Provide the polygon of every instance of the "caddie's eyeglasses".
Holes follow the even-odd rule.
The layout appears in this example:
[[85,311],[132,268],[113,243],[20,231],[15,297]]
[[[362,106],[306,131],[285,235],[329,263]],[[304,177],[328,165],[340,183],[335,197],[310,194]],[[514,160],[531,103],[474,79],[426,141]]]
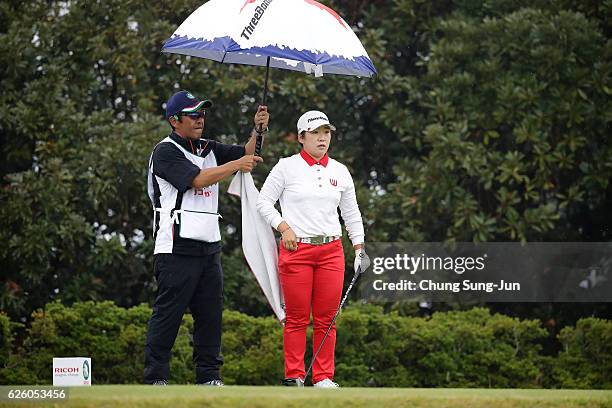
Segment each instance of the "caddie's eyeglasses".
[[182,113],[178,114],[181,116],[186,116],[190,118],[191,119],[195,120],[206,117],[205,116],[205,111],[200,111],[196,112]]

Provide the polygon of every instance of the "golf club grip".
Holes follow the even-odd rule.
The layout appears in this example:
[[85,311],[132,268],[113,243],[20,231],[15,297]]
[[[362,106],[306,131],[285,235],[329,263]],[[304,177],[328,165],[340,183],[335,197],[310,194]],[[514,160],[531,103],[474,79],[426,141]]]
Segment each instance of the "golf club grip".
[[256,139],[255,152],[254,154],[257,156],[260,156],[261,152],[262,142],[262,132],[261,134],[258,128]]

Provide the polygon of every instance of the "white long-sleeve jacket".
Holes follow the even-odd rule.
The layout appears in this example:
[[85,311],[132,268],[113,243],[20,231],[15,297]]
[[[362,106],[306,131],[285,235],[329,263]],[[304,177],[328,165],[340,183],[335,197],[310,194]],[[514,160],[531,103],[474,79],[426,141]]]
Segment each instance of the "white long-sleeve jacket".
[[[364,243],[364,230],[362,218],[357,202],[353,180],[346,166],[326,155],[318,162],[302,150],[301,153],[282,159],[274,166],[261,189],[257,203],[257,209],[264,219],[275,229],[285,220],[299,238],[319,236],[341,236],[341,228],[337,210],[339,209],[350,239],[353,245]],[[282,215],[273,206],[280,200]]]

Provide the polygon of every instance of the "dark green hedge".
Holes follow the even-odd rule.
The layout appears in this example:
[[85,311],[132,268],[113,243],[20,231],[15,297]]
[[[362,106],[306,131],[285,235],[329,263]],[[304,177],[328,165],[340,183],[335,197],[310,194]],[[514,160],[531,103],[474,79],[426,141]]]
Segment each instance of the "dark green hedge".
[[[580,320],[575,327],[567,327],[558,335],[563,349],[555,358],[542,355],[540,343],[549,335],[538,321],[515,319],[480,308],[459,312],[436,313],[429,319],[400,316],[396,313],[384,314],[379,307],[367,305],[348,307],[339,317],[336,356],[336,380],[345,386],[441,387],[516,387],[612,388],[612,322],[593,318]],[[16,325],[0,314],[0,329],[2,336],[0,343],[0,384],[43,384],[51,382],[52,358],[64,356],[92,356],[92,370],[95,383],[141,383],[143,367],[143,348],[150,308],[146,305],[125,309],[108,302],[85,302],[66,307],[59,303],[51,303],[34,314],[32,324],[21,347],[11,350]],[[277,384],[283,375],[282,328],[273,317],[256,318],[233,311],[224,311],[223,351],[224,357],[223,378],[227,384]],[[193,323],[191,316],[186,315],[173,351],[171,383],[193,383],[190,339]],[[311,333],[309,329],[307,344],[311,344]]]
[[558,336],[563,346],[563,350],[558,357],[558,364],[554,365],[553,377],[555,382],[559,387],[570,388],[599,388],[612,389],[612,321],[594,318],[586,318],[578,321],[575,328],[570,327],[564,328]]
[[342,317],[338,348],[338,379],[342,378],[345,384],[357,386],[367,384],[382,386],[423,387],[538,387],[538,360],[540,348],[539,342],[548,335],[536,321],[521,321],[501,315],[491,315],[487,309],[478,308],[463,312],[435,313],[430,320],[419,318],[402,317],[394,313],[383,315],[379,309],[373,308],[347,311]]
[[12,347],[12,343],[14,338],[12,331],[11,323],[8,317],[4,314],[0,312],[0,367],[6,367],[9,361],[10,352]]

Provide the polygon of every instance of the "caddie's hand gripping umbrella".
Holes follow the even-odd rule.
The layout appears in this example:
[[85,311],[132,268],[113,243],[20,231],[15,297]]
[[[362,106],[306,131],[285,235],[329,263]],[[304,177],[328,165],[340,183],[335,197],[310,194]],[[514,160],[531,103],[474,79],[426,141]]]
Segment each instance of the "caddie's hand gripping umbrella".
[[[201,6],[185,20],[163,46],[162,52],[188,55],[227,63],[266,66],[262,105],[266,104],[269,67],[299,71],[318,76],[334,74],[370,77],[376,74],[372,61],[350,26],[332,9],[314,0],[211,0]],[[260,154],[261,137],[257,137],[256,154]]]
[[[211,0],[201,6],[188,17],[165,43],[161,51],[209,59],[224,63],[266,66],[262,105],[266,105],[268,77],[270,67],[304,72],[319,77],[330,74],[371,77],[377,73],[366,51],[349,25],[332,9],[314,0]],[[260,257],[248,255],[257,252],[269,252],[268,247],[247,248],[251,243],[243,240],[243,250],[248,262],[271,306],[280,320],[284,320],[284,313],[278,299],[282,298],[276,272],[271,274],[269,258],[263,266]],[[237,175],[232,184],[231,192],[241,195],[243,207],[243,236],[245,236],[245,206],[248,202],[251,207],[257,191],[250,177],[241,177]],[[260,244],[275,239],[269,227],[264,231],[257,227],[257,237],[251,240]],[[255,153],[259,156],[261,149],[261,134],[258,134]],[[276,265],[277,252],[271,251],[272,264]]]

